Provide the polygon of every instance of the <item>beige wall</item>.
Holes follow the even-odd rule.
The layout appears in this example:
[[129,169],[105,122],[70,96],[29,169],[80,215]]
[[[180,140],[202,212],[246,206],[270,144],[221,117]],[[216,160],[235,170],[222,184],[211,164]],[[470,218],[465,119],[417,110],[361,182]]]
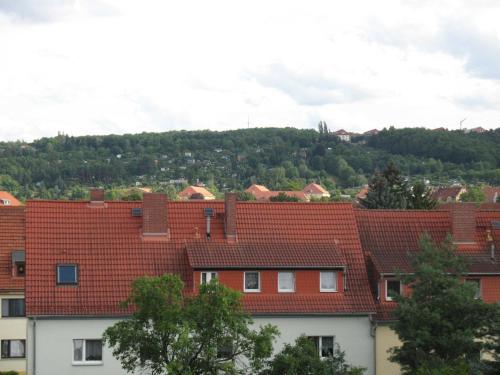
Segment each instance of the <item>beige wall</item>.
[[[27,323],[27,318],[2,318],[0,313],[0,340],[11,339],[26,339]],[[13,370],[18,372],[21,374],[25,374],[26,368],[26,359],[4,359],[0,358],[0,371],[9,371]],[[2,298],[24,298],[24,295],[0,295],[0,307]]]
[[389,326],[385,325],[379,325],[376,329],[376,336],[375,340],[376,350],[376,375],[400,375],[400,369],[399,365],[389,361],[389,354],[387,351],[391,348],[395,346],[399,346],[401,342],[400,341],[397,335]]

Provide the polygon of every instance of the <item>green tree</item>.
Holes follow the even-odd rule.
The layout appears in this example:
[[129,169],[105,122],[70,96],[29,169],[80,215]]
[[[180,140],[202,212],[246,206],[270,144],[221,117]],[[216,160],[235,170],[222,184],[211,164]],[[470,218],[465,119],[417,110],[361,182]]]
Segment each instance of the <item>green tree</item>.
[[413,259],[413,274],[403,276],[403,284],[411,285],[412,293],[408,296],[396,296],[398,304],[394,314],[397,321],[393,326],[403,345],[391,349],[391,360],[400,364],[404,374],[440,374],[455,370],[460,374],[464,366],[471,373],[480,366],[479,357],[481,350],[486,347],[485,340],[493,319],[499,313],[498,306],[485,304],[481,299],[475,299],[475,286],[471,283],[464,283],[463,278],[466,268],[465,260],[457,256],[450,239],[439,245],[434,244],[427,234],[421,238],[420,250]]
[[241,191],[237,193],[237,200],[240,201],[255,201],[256,199],[254,195],[248,192],[244,191]]
[[475,202],[479,203],[484,202],[486,198],[482,187],[480,186],[476,186],[478,187],[468,187],[466,192],[464,193],[460,196],[460,200],[463,202]]
[[281,191],[278,195],[274,196],[269,199],[272,202],[299,202],[300,200],[298,197],[294,196],[287,195],[286,193],[282,192]]
[[130,297],[122,303],[124,308],[135,310],[131,318],[123,320],[105,330],[103,339],[112,348],[113,354],[121,363],[123,368],[130,373],[139,370],[149,371],[152,375],[169,374],[175,375],[228,374],[258,373],[272,353],[272,343],[278,332],[275,326],[268,325],[257,330],[249,329],[252,319],[243,309],[240,301],[241,295],[213,280],[208,284],[200,286],[199,294],[193,297],[185,297],[183,293],[184,286],[178,275],[166,274],[160,277],[140,277],[133,282]]
[[311,339],[305,336],[301,336],[295,340],[294,345],[286,344],[281,352],[276,355],[269,363],[267,369],[262,372],[262,375],[360,375],[364,373],[364,369],[347,364],[345,358],[345,353],[336,345],[332,356],[324,360],[320,358],[318,351]]
[[429,210],[435,208],[437,204],[437,200],[432,197],[432,193],[431,189],[427,188],[424,183],[419,181],[415,183],[409,193],[408,206],[409,209],[422,209]]
[[406,209],[408,205],[409,195],[409,189],[398,168],[392,163],[390,163],[383,172],[376,171],[369,184],[369,189],[366,198],[359,200],[362,206],[369,209]]

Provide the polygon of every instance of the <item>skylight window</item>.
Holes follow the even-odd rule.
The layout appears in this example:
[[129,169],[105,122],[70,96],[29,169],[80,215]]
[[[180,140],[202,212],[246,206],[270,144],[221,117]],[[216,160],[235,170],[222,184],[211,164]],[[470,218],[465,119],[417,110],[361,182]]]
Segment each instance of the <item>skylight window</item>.
[[78,282],[78,268],[76,264],[61,264],[57,266],[57,284],[62,285],[76,285]]

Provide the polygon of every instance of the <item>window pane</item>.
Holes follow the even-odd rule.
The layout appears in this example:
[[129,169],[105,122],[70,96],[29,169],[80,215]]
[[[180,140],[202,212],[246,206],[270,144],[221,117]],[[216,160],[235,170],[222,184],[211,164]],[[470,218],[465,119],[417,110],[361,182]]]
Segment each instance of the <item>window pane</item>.
[[74,349],[74,361],[82,361],[83,359],[83,340],[79,339],[75,339],[74,341],[73,339]]
[[3,299],[2,302],[2,316],[4,317],[8,317],[9,315],[9,303],[8,299]]
[[335,291],[336,289],[336,273],[334,272],[321,272],[321,290],[330,290]]
[[8,358],[9,356],[9,341],[7,340],[2,340],[1,343],[1,357],[4,358]]
[[322,337],[321,348],[321,355],[322,357],[326,357],[333,356],[333,337],[329,336],[327,337]]
[[258,272],[246,272],[245,275],[245,289],[250,290],[258,290],[259,288],[259,276]]
[[10,356],[13,357],[21,358],[25,357],[25,344],[24,340],[11,340],[10,343]]
[[400,295],[400,281],[398,280],[387,280],[387,296],[392,299],[394,297]]
[[202,272],[201,277],[201,282],[202,284],[206,284],[207,282],[207,274],[206,272]]
[[24,316],[25,314],[25,300],[23,299],[11,299],[10,302],[10,315],[13,316]]
[[309,336],[308,338],[310,339],[316,349],[316,353],[319,353],[319,337],[315,336]]
[[293,291],[294,289],[294,276],[293,272],[279,272],[278,275],[278,289],[280,290]]
[[102,341],[100,340],[86,340],[85,342],[86,344],[86,348],[85,346],[86,351],[85,360],[88,361],[101,361],[102,359]]
[[58,279],[58,283],[65,284],[76,284],[77,280],[77,276],[76,266],[74,265],[62,265],[57,267]]
[[473,296],[477,299],[480,298],[480,280],[478,279],[466,279],[466,282],[472,284],[474,287],[475,295]]

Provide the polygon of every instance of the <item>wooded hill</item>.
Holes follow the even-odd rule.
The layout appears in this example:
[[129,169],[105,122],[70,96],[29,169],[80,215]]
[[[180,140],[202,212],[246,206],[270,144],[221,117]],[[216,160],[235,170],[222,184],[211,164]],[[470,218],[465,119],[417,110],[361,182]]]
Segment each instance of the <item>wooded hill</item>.
[[190,183],[202,181],[215,191],[242,190],[255,181],[276,190],[299,190],[309,181],[319,181],[330,190],[362,186],[377,168],[383,169],[389,161],[394,161],[405,175],[412,179],[429,179],[433,185],[446,185],[452,182],[500,184],[500,129],[479,134],[456,131],[427,130],[422,128],[384,129],[375,136],[354,136],[351,143],[343,142],[330,132],[321,130],[286,128],[255,128],[220,132],[210,131],[179,131],[118,135],[73,137],[61,134],[56,137],[40,139],[30,143],[20,142],[0,142],[0,190],[8,190],[22,198],[82,198],[82,186],[102,186],[107,188],[142,185],[165,191],[173,195],[184,178]]

